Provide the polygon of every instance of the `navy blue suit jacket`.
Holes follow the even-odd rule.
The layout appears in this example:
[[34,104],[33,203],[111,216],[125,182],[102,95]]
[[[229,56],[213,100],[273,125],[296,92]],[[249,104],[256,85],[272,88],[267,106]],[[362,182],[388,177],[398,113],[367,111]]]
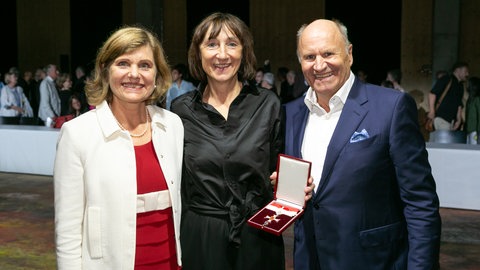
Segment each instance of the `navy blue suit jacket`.
[[[307,204],[304,215],[295,223],[294,264],[296,270],[329,269],[333,270],[370,269],[435,269],[438,265],[438,260],[441,230],[441,222],[439,214],[439,203],[434,180],[432,176],[424,140],[419,130],[416,104],[410,96],[399,91],[361,82],[356,78],[328,147],[322,175],[317,191]],[[302,158],[301,148],[309,112],[302,97],[285,105],[286,121],[286,154]],[[368,138],[355,142],[351,142],[352,135],[363,130],[369,134]]]

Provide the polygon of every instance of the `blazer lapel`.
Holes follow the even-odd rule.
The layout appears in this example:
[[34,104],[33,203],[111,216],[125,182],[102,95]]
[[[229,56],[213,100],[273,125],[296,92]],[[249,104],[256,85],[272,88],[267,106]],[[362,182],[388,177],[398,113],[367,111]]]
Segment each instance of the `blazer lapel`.
[[157,157],[168,186],[170,190],[172,187],[171,185],[176,177],[175,171],[176,167],[174,163],[175,161],[174,157],[168,155],[173,152],[169,150],[176,146],[171,144],[166,135],[166,131],[167,127],[162,123],[164,122],[159,112],[150,108],[149,107],[149,112],[152,118],[152,128],[153,130],[152,139]]

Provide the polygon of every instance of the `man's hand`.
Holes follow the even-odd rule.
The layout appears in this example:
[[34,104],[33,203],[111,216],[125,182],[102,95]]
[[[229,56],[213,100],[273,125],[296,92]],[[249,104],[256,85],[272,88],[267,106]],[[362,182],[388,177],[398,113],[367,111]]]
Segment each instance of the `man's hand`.
[[305,202],[309,201],[311,198],[313,194],[313,192],[315,185],[313,182],[313,178],[314,177],[310,176],[307,182],[307,185],[304,190],[305,192]]

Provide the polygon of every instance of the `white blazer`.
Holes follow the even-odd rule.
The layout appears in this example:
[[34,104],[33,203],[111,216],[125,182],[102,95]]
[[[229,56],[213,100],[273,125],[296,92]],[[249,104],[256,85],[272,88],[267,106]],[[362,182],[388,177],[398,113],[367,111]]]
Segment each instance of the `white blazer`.
[[[133,143],[128,133],[119,128],[109,107],[105,101],[96,108],[67,122],[61,128],[57,146],[54,171],[55,223],[57,265],[59,270],[92,269],[107,270],[134,269],[136,238],[136,200],[137,196],[136,179],[136,163]],[[153,145],[167,182],[172,204],[178,264],[181,265],[180,231],[181,203],[180,194],[184,131],[182,122],[177,115],[156,106],[147,106],[153,122],[151,124]]]

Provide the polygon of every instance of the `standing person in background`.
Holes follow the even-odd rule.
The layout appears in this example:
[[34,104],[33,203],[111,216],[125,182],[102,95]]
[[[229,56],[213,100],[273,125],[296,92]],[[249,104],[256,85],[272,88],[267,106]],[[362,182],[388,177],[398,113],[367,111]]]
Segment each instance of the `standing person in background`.
[[243,21],[233,15],[224,13],[215,13],[205,18],[195,29],[188,54],[188,61],[191,75],[200,81],[198,90],[190,92],[175,99],[170,107],[172,111],[180,116],[185,127],[185,138],[184,161],[182,177],[182,196],[184,212],[182,217],[181,236],[184,269],[214,270],[285,269],[285,263],[283,238],[246,225],[249,218],[273,199],[273,192],[269,177],[276,168],[277,155],[282,152],[283,138],[281,127],[281,102],[272,91],[257,88],[245,82],[254,78],[256,60],[253,49],[253,39],[250,31]]
[[380,86],[388,88],[394,89],[394,84],[389,80],[383,80],[380,84]]
[[167,93],[166,98],[166,104],[165,109],[170,110],[171,101],[177,97],[191,91],[195,90],[196,88],[191,82],[187,80],[188,76],[187,72],[187,68],[184,64],[179,64],[175,65],[172,69],[172,78],[173,82]]
[[18,78],[17,74],[12,72],[8,72],[5,76],[6,85],[0,89],[0,116],[11,117],[33,117],[33,111],[27,98],[25,95],[21,86],[17,85]]
[[82,104],[80,98],[74,94],[70,97],[69,104],[68,114],[74,115],[72,116],[76,117],[79,116],[85,112],[87,111],[87,110],[86,106]]
[[276,88],[279,89],[281,88],[281,84],[286,81],[286,76],[289,70],[287,67],[279,67],[275,76],[276,78]]
[[445,75],[437,80],[429,94],[429,108],[428,117],[434,121],[435,130],[460,130],[463,121],[462,116],[462,111],[464,106],[463,101],[464,91],[464,83],[467,81],[469,73],[468,64],[464,62],[456,62],[453,66],[451,75]]
[[281,83],[280,97],[282,104],[287,103],[293,100],[294,98],[293,96],[294,86],[296,74],[294,70],[289,70],[286,75],[286,80]]
[[293,95],[294,99],[300,97],[305,94],[309,87],[308,83],[305,78],[302,72],[296,74],[293,89]]
[[136,27],[123,27],[113,33],[99,50],[95,65],[95,76],[87,83],[86,92],[89,101],[95,108],[64,124],[60,132],[54,170],[56,251],[58,270],[87,269],[91,270],[120,269],[128,270],[157,269],[179,269],[181,265],[181,252],[179,238],[181,211],[180,187],[183,150],[183,127],[179,116],[154,105],[166,92],[171,83],[170,72],[161,44],[151,31]]
[[38,119],[37,120],[38,124],[43,125],[42,121],[41,121],[38,117],[39,106],[40,102],[40,85],[43,80],[46,76],[46,75],[45,71],[41,68],[37,68],[35,71],[32,84],[32,89],[30,101],[34,113],[34,117],[38,118]]
[[363,82],[365,83],[369,82],[367,80],[368,76],[367,72],[365,70],[359,69],[361,70],[358,70],[356,74],[357,78]]
[[258,67],[256,70],[255,74],[254,79],[249,82],[250,84],[255,85],[259,88],[263,79],[264,74],[271,71],[270,59],[267,59],[263,61],[265,62],[264,63],[262,67]]
[[467,89],[469,94],[469,98],[466,105],[466,121],[465,130],[467,134],[467,143],[472,144],[479,144],[478,137],[480,133],[480,77],[472,77],[468,79],[468,85]]
[[68,73],[62,73],[57,77],[56,84],[61,102],[61,111],[60,115],[65,115],[69,114],[69,103],[70,99],[73,94],[72,89],[71,91],[72,85],[72,81],[70,78],[70,74]]
[[260,87],[271,91],[277,95],[278,97],[277,89],[275,86],[275,78],[273,73],[269,72],[268,72],[264,74]]
[[386,81],[390,81],[393,85],[393,89],[400,90],[398,91],[405,92],[404,88],[401,85],[402,73],[400,69],[392,69],[387,72]]
[[443,77],[443,76],[448,75],[448,72],[445,70],[438,70],[435,74],[435,80],[437,80]]
[[426,130],[425,125],[427,118],[427,113],[423,106],[422,105],[424,101],[424,94],[421,90],[417,89],[412,90],[408,92],[414,99],[416,103],[417,107],[418,117],[419,129],[423,136],[425,141],[429,141],[430,133]]
[[34,77],[34,81],[39,85],[47,75],[44,69],[42,68],[38,68],[35,70]]
[[261,68],[257,68],[255,72],[254,80],[252,80],[252,85],[259,87],[260,87],[261,83],[263,79],[264,73],[265,73],[264,68],[260,67]]
[[24,71],[22,77],[19,77],[18,81],[18,85],[22,87],[24,91],[25,96],[30,100],[32,99],[32,95],[33,79],[33,75],[31,71]]
[[48,124],[47,120],[48,118],[52,119],[55,117],[60,115],[61,111],[61,102],[56,86],[55,81],[58,76],[59,72],[56,65],[50,64],[45,68],[46,77],[42,81],[40,85],[40,100],[38,116],[45,124]]
[[79,97],[81,101],[84,106],[88,107],[87,99],[85,93],[85,87],[87,79],[87,74],[84,66],[78,66],[75,70],[75,79],[73,83],[72,92]]
[[314,180],[316,189],[312,199],[308,201],[304,213],[294,225],[294,269],[376,270],[393,269],[438,269],[441,226],[439,203],[434,179],[431,172],[424,140],[418,128],[416,105],[411,96],[405,93],[362,82],[350,71],[353,63],[352,46],[348,39],[346,26],[337,21],[319,19],[300,28],[297,37],[297,53],[303,73],[310,86],[304,99],[298,99],[285,105],[286,113],[286,135],[285,153],[311,161]]

